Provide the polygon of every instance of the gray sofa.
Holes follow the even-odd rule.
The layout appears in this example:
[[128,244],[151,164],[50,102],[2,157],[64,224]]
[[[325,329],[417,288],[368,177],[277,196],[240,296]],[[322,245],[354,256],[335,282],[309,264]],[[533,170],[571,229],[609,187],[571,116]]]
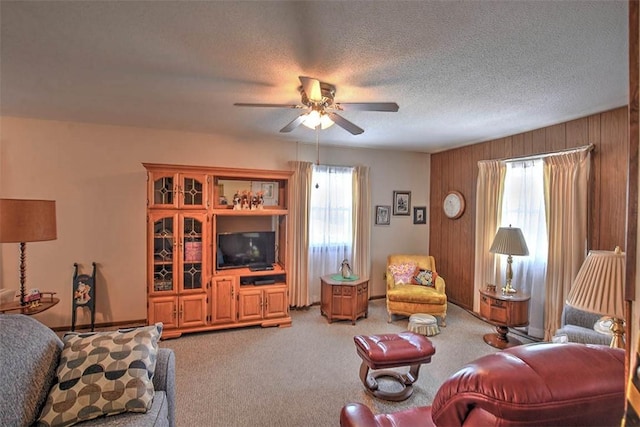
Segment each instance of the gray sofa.
[[[63,344],[53,331],[32,317],[18,314],[0,314],[0,426],[29,426],[37,420],[49,391],[53,383]],[[103,417],[80,423],[81,426],[138,426],[142,427],[155,426],[175,426],[175,357],[172,350],[160,348],[158,354],[153,382],[155,392],[151,409],[146,413],[125,413],[107,417]]]
[[561,321],[561,328],[557,330],[555,335],[566,335],[569,342],[589,344],[594,344],[609,345],[611,341],[611,336],[600,333],[594,330],[594,325],[602,316],[598,314],[590,313],[573,307],[565,303],[562,314]]

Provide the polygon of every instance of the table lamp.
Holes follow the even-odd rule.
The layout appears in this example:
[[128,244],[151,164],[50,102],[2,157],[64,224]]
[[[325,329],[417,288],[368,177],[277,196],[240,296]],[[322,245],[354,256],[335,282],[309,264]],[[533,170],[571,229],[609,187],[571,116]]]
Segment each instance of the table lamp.
[[625,254],[617,246],[614,251],[590,251],[579,271],[573,283],[566,302],[567,304],[584,311],[612,317],[612,323],[611,327],[612,337],[610,347],[622,348],[624,340],[624,328],[623,324],[624,312]]
[[56,227],[55,201],[44,200],[0,199],[0,243],[19,243],[20,251],[20,306],[26,305],[25,297],[26,269],[26,243],[31,242],[56,240]]
[[512,287],[511,282],[513,277],[512,262],[512,255],[525,256],[529,254],[527,245],[522,232],[520,228],[512,227],[509,224],[509,227],[500,227],[494,238],[490,251],[492,253],[507,255],[506,284],[501,290],[505,293],[514,293],[518,291]]

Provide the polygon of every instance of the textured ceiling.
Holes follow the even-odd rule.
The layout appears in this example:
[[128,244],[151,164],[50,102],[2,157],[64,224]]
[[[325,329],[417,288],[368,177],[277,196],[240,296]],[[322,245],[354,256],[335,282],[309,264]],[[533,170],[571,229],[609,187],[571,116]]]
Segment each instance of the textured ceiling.
[[278,131],[300,113],[289,109],[233,107],[233,102],[299,103],[298,75],[313,77],[337,85],[336,102],[396,101],[400,107],[399,113],[344,111],[343,116],[366,130],[356,137],[336,126],[321,132],[320,142],[333,145],[379,148],[389,147],[432,152],[530,130],[628,104],[627,1],[322,1],[276,2],[204,1],[0,1],[0,112],[5,115],[204,132],[241,138],[315,142],[315,132],[302,126],[285,135]]

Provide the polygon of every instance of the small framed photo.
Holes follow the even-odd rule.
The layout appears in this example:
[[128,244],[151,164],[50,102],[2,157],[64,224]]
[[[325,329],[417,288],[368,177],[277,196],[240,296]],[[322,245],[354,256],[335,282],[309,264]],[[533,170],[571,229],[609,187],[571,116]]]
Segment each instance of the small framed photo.
[[378,225],[389,225],[390,223],[390,216],[391,206],[386,206],[378,205],[377,207],[376,205],[375,224]]
[[418,207],[414,207],[413,210],[413,224],[426,224],[426,206],[422,206]]
[[411,191],[393,191],[393,215],[400,215],[409,216],[411,211]]

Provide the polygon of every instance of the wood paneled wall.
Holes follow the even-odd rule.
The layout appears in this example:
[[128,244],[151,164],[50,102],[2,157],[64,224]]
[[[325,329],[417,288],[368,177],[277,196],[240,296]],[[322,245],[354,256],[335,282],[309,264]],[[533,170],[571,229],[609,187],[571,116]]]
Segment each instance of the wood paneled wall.
[[[430,229],[430,254],[436,258],[438,272],[446,279],[448,297],[450,301],[469,309],[473,308],[473,291],[475,248],[476,183],[478,173],[477,162],[481,160],[502,159],[546,153],[594,143],[595,149],[592,153],[592,173],[588,249],[613,250],[616,245],[623,247],[625,240],[626,192],[628,157],[628,117],[627,106],[615,109],[575,120],[507,137],[433,154],[431,160]],[[442,212],[442,201],[449,190],[457,190],[465,196],[466,210],[460,218],[455,220],[448,219]]]

